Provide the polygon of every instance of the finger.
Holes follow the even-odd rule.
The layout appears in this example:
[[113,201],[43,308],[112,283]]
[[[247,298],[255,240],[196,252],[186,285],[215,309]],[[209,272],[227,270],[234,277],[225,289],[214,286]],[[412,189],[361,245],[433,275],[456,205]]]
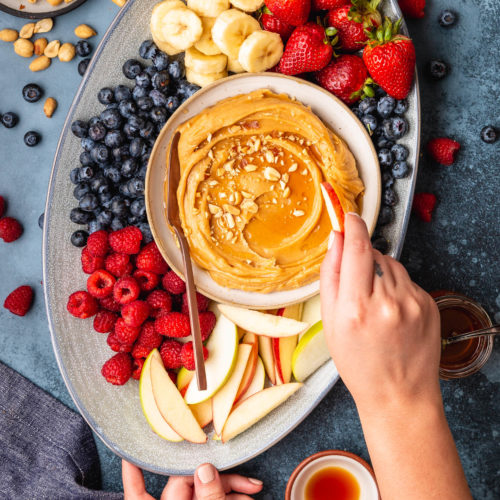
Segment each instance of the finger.
[[198,500],[225,500],[226,494],[222,481],[216,468],[212,465],[207,463],[199,466],[196,470],[194,478],[195,493]]
[[125,499],[130,500],[134,500],[138,498],[153,498],[147,494],[144,479],[141,469],[130,463],[122,459],[122,478],[124,494]]
[[401,286],[406,287],[409,283],[413,283],[407,271],[403,265],[394,259],[390,257],[386,257],[388,264],[390,265],[391,271],[394,277],[396,286]]
[[350,298],[355,297],[364,297],[368,296],[372,293],[374,265],[373,262],[373,251],[366,225],[362,219],[358,215],[350,213],[346,216],[345,223],[345,227],[344,246],[341,267],[339,292]]
[[374,265],[373,290],[375,294],[379,290],[387,290],[394,289],[396,285],[396,282],[391,268],[391,264],[387,258],[378,251],[374,250],[373,253]]
[[340,280],[340,273],[344,240],[343,235],[340,233],[332,231],[333,239],[331,246],[325,257],[321,266],[320,294],[322,297],[336,299]]
[[226,499],[229,500],[253,500],[252,497],[249,496],[244,494],[234,493],[226,496]]
[[161,500],[193,500],[193,488],[194,482],[193,477],[189,476],[171,476],[168,481],[166,486],[161,495]]
[[227,492],[235,491],[236,492],[252,494],[258,493],[262,489],[263,485],[262,481],[255,479],[251,478],[247,478],[243,476],[235,474],[222,474],[221,477],[224,489]]

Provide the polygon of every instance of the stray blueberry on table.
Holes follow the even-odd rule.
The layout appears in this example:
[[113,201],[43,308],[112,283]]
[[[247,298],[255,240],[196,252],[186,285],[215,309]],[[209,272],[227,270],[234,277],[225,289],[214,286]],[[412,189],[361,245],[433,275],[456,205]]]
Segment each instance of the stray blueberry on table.
[[139,54],[141,58],[146,59],[152,59],[156,54],[158,50],[157,46],[155,44],[152,40],[145,40],[141,45],[139,49]]
[[15,127],[19,121],[18,115],[16,113],[12,112],[7,112],[1,116],[1,121],[4,126],[9,129]]
[[408,109],[409,105],[407,99],[403,99],[397,101],[395,109],[394,109],[393,113],[399,116],[401,116],[405,114]]
[[377,224],[381,226],[389,224],[392,221],[393,217],[393,211],[391,207],[387,206],[382,206],[379,215],[378,219]]
[[381,167],[389,167],[392,165],[393,161],[393,157],[391,151],[388,149],[384,148],[379,150],[378,155],[379,162]]
[[42,88],[38,85],[33,83],[31,83],[24,86],[22,90],[22,95],[25,101],[32,103],[37,102],[43,96],[43,92]]
[[80,40],[76,43],[75,47],[77,55],[81,57],[85,57],[89,56],[92,50],[91,44],[86,40]]
[[123,65],[122,70],[125,77],[132,80],[136,78],[143,70],[143,65],[138,61],[134,59],[128,59]]
[[35,131],[29,131],[24,135],[24,140],[25,144],[29,147],[33,147],[39,144],[41,137],[39,133]]
[[127,100],[131,98],[132,95],[130,90],[127,86],[123,85],[118,85],[115,89],[114,93],[115,95],[115,101],[119,102],[123,100]]
[[86,58],[81,60],[78,65],[78,73],[82,76],[84,75],[87,69],[90,62],[90,58]]
[[392,173],[395,179],[399,179],[403,178],[407,176],[409,172],[409,167],[406,161],[402,160],[404,161],[399,161],[395,162],[392,168]]
[[485,143],[490,144],[495,143],[498,138],[498,132],[496,128],[491,125],[489,125],[484,127],[481,131],[481,138]]
[[87,242],[88,234],[86,231],[82,230],[78,230],[74,232],[73,232],[71,236],[71,242],[73,246],[78,247],[80,248],[85,246]]
[[152,60],[153,64],[159,72],[160,71],[167,69],[169,65],[169,56],[163,52],[159,51],[154,55],[154,56]]
[[393,156],[396,161],[403,161],[407,159],[409,154],[408,149],[403,145],[399,144],[395,144],[391,147],[391,151]]
[[456,22],[457,18],[457,14],[455,12],[448,9],[444,9],[440,14],[438,20],[439,24],[443,27],[449,27],[453,26]]
[[444,78],[448,74],[449,68],[445,62],[441,60],[431,60],[428,67],[430,76],[435,80],[439,80]]
[[378,126],[378,122],[375,116],[370,114],[366,114],[361,117],[362,124],[363,123],[364,124],[370,134],[371,136],[375,130],[376,130]]
[[43,230],[44,223],[45,213],[43,213],[39,216],[38,221],[38,226]]
[[384,96],[378,101],[377,106],[377,111],[379,115],[383,118],[388,118],[393,112],[396,106],[396,101],[393,97],[389,96]]
[[112,89],[107,87],[105,87],[100,90],[98,94],[98,99],[101,104],[106,105],[114,103],[115,99],[114,93]]

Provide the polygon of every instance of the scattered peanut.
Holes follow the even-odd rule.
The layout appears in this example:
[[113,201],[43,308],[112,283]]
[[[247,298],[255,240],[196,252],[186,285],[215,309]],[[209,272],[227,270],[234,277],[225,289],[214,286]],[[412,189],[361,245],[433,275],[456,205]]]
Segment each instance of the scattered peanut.
[[15,42],[18,38],[19,35],[17,31],[13,29],[4,29],[0,31],[0,40],[7,42]]
[[35,34],[40,33],[46,33],[51,31],[53,27],[53,20],[50,18],[45,18],[40,20],[35,24],[34,31]]
[[81,24],[75,28],[74,32],[76,36],[82,39],[87,39],[92,37],[96,35],[97,34],[95,30],[89,26],[85,24]]
[[117,6],[122,7],[124,6],[127,0],[112,0]]
[[44,52],[48,44],[48,42],[46,38],[40,38],[34,41],[34,53],[39,56],[44,54]]
[[47,0],[49,4],[53,6],[57,6],[61,4],[63,0]]
[[37,0],[28,0],[28,3],[35,4],[33,3],[37,3]]
[[61,62],[68,62],[72,60],[75,56],[76,54],[76,50],[74,45],[70,43],[63,43],[65,44],[61,45],[58,53],[58,57]]
[[29,66],[29,69],[34,72],[42,71],[48,68],[51,64],[51,59],[44,55],[42,55],[33,60]]
[[48,118],[51,118],[56,109],[58,104],[56,100],[54,98],[50,97],[45,101],[44,105],[43,110],[45,114]]
[[59,40],[54,40],[50,42],[49,42],[47,46],[44,51],[44,55],[50,58],[54,58],[58,55],[61,44],[60,44]]
[[14,43],[14,49],[15,53],[22,57],[30,58],[33,54],[34,50],[34,44],[29,40],[22,38],[18,38]]
[[32,37],[34,33],[35,23],[29,23],[24,25],[21,29],[18,35],[22,38],[28,39]]

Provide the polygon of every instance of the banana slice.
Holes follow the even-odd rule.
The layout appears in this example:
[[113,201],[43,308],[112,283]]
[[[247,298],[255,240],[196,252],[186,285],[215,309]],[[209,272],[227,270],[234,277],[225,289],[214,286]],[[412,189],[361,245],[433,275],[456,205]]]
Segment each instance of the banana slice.
[[264,4],[264,0],[230,0],[231,3],[234,7],[246,12],[254,12],[261,8]]
[[196,73],[205,74],[219,73],[225,71],[227,66],[227,56],[223,54],[209,56],[204,54],[195,48],[193,47],[185,51],[185,66],[195,71]]
[[152,33],[155,38],[161,41],[165,42],[162,35],[162,29],[163,19],[166,14],[171,10],[175,8],[186,8],[185,4],[180,0],[166,0],[155,5],[152,11],[150,27]]
[[201,16],[208,17],[216,17],[224,11],[229,9],[230,5],[229,0],[187,0],[187,4],[188,8],[192,10]]
[[233,59],[228,57],[228,61],[227,68],[229,72],[236,73],[240,73],[245,72],[244,68],[240,64],[238,59]]
[[184,7],[185,8],[174,8],[168,11],[163,18],[161,33],[161,37],[166,42],[176,49],[185,50],[193,46],[201,37],[203,30],[201,20],[195,12]]
[[159,49],[171,56],[176,55],[182,52],[182,50],[176,49],[166,42],[163,41],[158,38],[156,34],[152,31],[152,39]]
[[262,30],[254,32],[249,36],[245,40],[241,46],[239,53],[238,60],[243,68],[249,72],[259,72],[268,70],[278,63],[283,53],[284,46],[281,38],[279,34]]
[[240,47],[243,42],[249,35],[255,31],[260,30],[260,24],[255,18],[236,9],[230,9],[221,13],[217,18],[212,29],[212,38],[222,52],[230,57],[234,59],[238,58]]
[[190,82],[202,87],[206,86],[210,84],[227,76],[227,71],[217,73],[207,74],[201,74],[186,66],[186,79]]
[[203,32],[201,37],[199,41],[195,43],[194,47],[204,54],[207,55],[216,55],[221,53],[219,47],[213,42],[211,30],[215,22],[215,18],[211,17],[201,17],[202,24],[203,28]]

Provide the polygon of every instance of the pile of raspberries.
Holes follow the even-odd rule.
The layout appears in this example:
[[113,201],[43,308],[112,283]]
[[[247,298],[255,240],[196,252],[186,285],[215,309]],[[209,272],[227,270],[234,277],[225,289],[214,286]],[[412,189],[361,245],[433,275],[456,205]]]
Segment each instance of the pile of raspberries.
[[[96,332],[107,334],[107,344],[116,354],[103,365],[101,372],[107,381],[115,385],[124,385],[131,377],[138,380],[145,360],[151,350],[158,348],[165,366],[174,382],[176,377],[175,371],[183,366],[190,371],[195,369],[192,342],[182,343],[175,339],[186,337],[191,334],[185,283],[167,265],[154,242],[142,245],[142,232],[133,225],[111,233],[101,230],[90,235],[81,255],[82,269],[88,275],[87,290],[77,291],[70,295],[66,308],[73,316],[83,319],[93,317],[93,327]],[[197,293],[197,301],[203,342],[207,340],[215,326],[216,318],[214,312],[208,311],[209,299]],[[208,358],[208,351],[204,347],[204,358]]]

